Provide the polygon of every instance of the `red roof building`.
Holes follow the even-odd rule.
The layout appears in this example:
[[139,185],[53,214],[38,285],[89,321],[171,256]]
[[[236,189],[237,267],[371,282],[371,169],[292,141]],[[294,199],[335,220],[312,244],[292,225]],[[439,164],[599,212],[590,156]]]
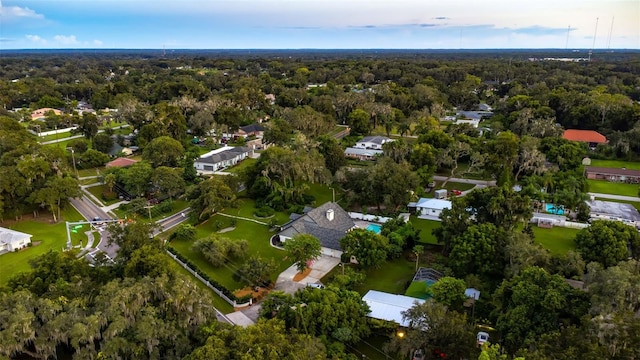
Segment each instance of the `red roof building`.
[[586,130],[568,129],[563,133],[563,138],[572,141],[585,142],[591,144],[603,144],[608,142],[605,136],[601,134],[596,131],[590,130]]
[[122,157],[114,160],[110,162],[105,165],[106,168],[118,167],[121,168],[130,166],[139,161],[127,158],[122,158]]

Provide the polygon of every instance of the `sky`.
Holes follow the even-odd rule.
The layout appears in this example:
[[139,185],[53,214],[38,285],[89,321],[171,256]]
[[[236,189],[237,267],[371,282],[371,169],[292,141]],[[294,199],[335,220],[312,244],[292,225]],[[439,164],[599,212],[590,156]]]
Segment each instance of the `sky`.
[[453,49],[516,48],[601,49],[640,48],[640,1],[635,0],[386,0],[78,0],[0,0],[0,49],[110,48],[143,49],[297,49],[305,48],[330,49]]

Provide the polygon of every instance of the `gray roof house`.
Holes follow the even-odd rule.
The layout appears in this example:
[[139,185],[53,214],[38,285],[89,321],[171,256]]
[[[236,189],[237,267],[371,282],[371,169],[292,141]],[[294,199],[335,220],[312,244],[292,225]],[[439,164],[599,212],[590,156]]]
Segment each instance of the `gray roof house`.
[[328,202],[297,217],[293,216],[291,221],[283,225],[280,232],[278,233],[279,239],[283,242],[298,234],[309,234],[319,239],[322,246],[322,254],[334,257],[340,258],[342,254],[340,245],[340,241],[346,234],[350,230],[356,225],[347,212],[342,209],[339,205],[333,202]]
[[26,247],[31,241],[32,235],[9,229],[0,227],[0,254],[13,251],[19,249]]
[[382,150],[382,146],[386,143],[394,141],[394,140],[384,136],[367,136],[362,139],[356,142],[354,148],[367,149],[371,149]]
[[199,174],[211,174],[213,173],[235,165],[248,157],[253,153],[252,149],[248,147],[236,147],[226,146],[221,148],[214,150],[204,154],[199,158],[194,161],[194,167]]

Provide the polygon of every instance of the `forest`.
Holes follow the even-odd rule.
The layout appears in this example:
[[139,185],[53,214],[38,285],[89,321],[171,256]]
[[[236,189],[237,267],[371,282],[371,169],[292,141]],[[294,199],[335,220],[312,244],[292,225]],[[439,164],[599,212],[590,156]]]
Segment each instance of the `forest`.
[[[597,53],[590,62],[543,60],[549,56],[567,57],[557,51],[434,52],[422,51],[168,51],[2,52],[0,66],[0,227],[45,213],[53,224],[64,220],[61,212],[83,193],[83,174],[98,171],[102,200],[127,203],[119,210],[134,221],[109,226],[110,240],[120,248],[112,263],[101,257],[91,263],[76,250],[50,251],[28,260],[31,271],[14,274],[0,289],[0,358],[149,359],[307,359],[408,358],[423,350],[428,358],[471,359],[632,359],[640,357],[640,234],[635,227],[613,220],[594,220],[587,204],[594,186],[608,182],[586,179],[585,165],[615,163],[632,169],[640,159],[640,59],[637,52]],[[244,286],[272,288],[281,263],[295,264],[301,272],[320,254],[320,241],[309,235],[286,240],[281,257],[252,251],[257,233],[240,240],[202,231],[219,213],[238,214],[250,203],[254,220],[268,219],[268,233],[282,227],[309,206],[319,206],[317,188],[333,193],[334,200],[347,211],[388,218],[378,234],[353,228],[340,241],[340,267],[325,278],[323,289],[306,287],[291,295],[273,290],[262,300],[257,324],[243,328],[220,321],[213,294],[174,262],[166,250],[188,263],[205,264],[218,272],[234,267],[233,277]],[[371,318],[362,293],[372,289],[378,274],[399,261],[431,267],[445,275],[426,291],[430,299],[404,312],[409,327]],[[451,207],[443,210],[434,229],[427,229],[413,214],[407,223],[397,215],[410,212],[408,204],[432,196],[435,180],[444,189],[478,180],[459,196],[450,196]],[[202,154],[229,146],[251,146],[258,156],[227,176],[204,175],[195,169]],[[582,229],[570,232],[568,248],[558,252],[530,221],[546,204],[554,204]],[[188,222],[154,238],[151,208],[167,205],[169,213],[178,201],[189,205]],[[373,159],[354,159],[344,153],[371,135],[389,139]],[[567,129],[596,131],[608,140],[596,145],[563,138]],[[108,162],[125,154],[111,151],[117,145],[139,148],[130,167],[105,167]],[[72,139],[48,144],[40,134],[70,127]],[[265,130],[256,147],[256,136],[237,136],[240,130],[256,124]],[[482,293],[470,308],[464,289],[475,288]],[[476,336],[484,327],[490,334],[489,343],[477,345]],[[626,181],[630,195],[639,196],[637,183]],[[379,353],[372,355],[361,350],[366,342]],[[245,222],[234,219],[229,228],[241,228]],[[33,118],[37,109],[49,109],[42,117]],[[480,113],[475,127],[469,116]]]

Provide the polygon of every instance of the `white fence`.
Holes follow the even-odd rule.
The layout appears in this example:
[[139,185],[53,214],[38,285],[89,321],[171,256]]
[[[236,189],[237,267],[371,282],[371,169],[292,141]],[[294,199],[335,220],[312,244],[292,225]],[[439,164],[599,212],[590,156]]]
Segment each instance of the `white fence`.
[[231,304],[235,308],[240,308],[249,306],[253,303],[251,298],[247,303],[239,304],[234,300],[229,299],[224,293],[215,287],[207,280],[201,277],[195,270],[191,268],[179,259],[174,254],[167,250],[167,252],[171,258],[175,260],[179,264],[193,275],[200,281],[212,290],[224,300]]
[[372,222],[381,223],[385,223],[390,220],[392,219],[388,217],[382,217],[368,214],[364,214],[355,212],[348,212],[348,215],[353,219],[362,220]]
[[29,130],[32,134],[43,137],[44,136],[56,134],[59,134],[71,132],[71,131],[76,129],[79,127],[69,127],[71,128],[67,128],[54,130],[42,132],[39,133],[32,130]]

